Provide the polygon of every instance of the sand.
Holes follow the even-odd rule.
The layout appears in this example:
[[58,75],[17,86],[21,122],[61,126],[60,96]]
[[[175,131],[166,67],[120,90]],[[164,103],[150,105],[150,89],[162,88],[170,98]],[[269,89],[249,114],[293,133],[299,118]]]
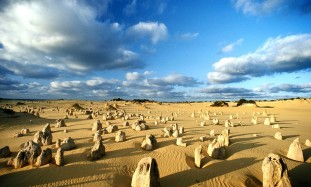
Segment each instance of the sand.
[[[122,101],[108,103],[116,103],[119,109],[123,109],[128,113],[138,113],[153,117],[145,119],[151,129],[144,131],[133,131],[130,126],[123,127],[123,119],[109,120],[112,125],[117,125],[119,129],[125,132],[127,140],[123,142],[114,142],[115,133],[101,135],[106,149],[106,155],[97,161],[89,161],[86,156],[94,144],[92,141],[93,137],[92,124],[98,119],[107,127],[100,114],[97,118],[89,120],[86,115],[77,112],[78,119],[72,116],[65,120],[67,127],[54,128],[56,119],[62,118],[66,115],[65,110],[75,103],[79,103],[84,108],[91,107],[96,110],[103,107],[106,102],[74,101],[68,101],[64,100],[54,101],[25,102],[26,106],[45,107],[44,113],[40,113],[40,117],[20,112],[20,106],[15,106],[16,101],[1,101],[0,105],[10,104],[17,113],[13,116],[1,113],[0,118],[0,147],[8,145],[15,156],[25,141],[32,140],[35,132],[42,129],[47,122],[51,124],[53,135],[53,145],[45,146],[41,148],[51,148],[54,156],[56,152],[55,142],[57,138],[62,139],[72,136],[78,148],[64,152],[65,165],[60,167],[52,163],[41,167],[27,166],[20,169],[5,166],[9,158],[0,158],[0,186],[130,186],[132,176],[140,159],[150,156],[156,159],[159,169],[161,186],[262,186],[262,174],[261,167],[263,159],[270,153],[275,153],[281,155],[287,164],[291,181],[293,186],[311,186],[311,148],[304,145],[305,139],[311,139],[311,100],[297,100],[265,102],[258,102],[258,107],[249,106],[233,107],[236,103],[230,102],[228,107],[210,107],[211,102],[193,103],[146,103],[142,104]],[[236,125],[241,122],[242,126],[230,127],[230,145],[226,147],[227,155],[226,160],[218,160],[210,158],[206,152],[207,145],[215,138],[209,135],[210,130],[214,129],[217,136],[224,128],[225,121],[231,114],[234,118],[238,112],[239,118],[230,120]],[[185,133],[181,135],[183,141],[187,143],[187,147],[175,146],[176,138],[163,137],[162,129],[174,123],[185,128]],[[305,159],[304,163],[291,160],[286,158],[287,151],[293,140],[298,137],[300,138]],[[146,134],[153,134],[157,138],[158,148],[152,151],[141,150],[140,145]],[[265,110],[268,115],[274,114],[281,129],[275,129],[270,126],[263,125],[266,116],[261,115]],[[202,168],[196,168],[194,162],[194,151],[199,145],[203,145],[203,156],[201,164]],[[173,121],[169,121],[165,124],[154,125],[155,118],[161,114],[165,117],[171,117],[172,113],[177,113]],[[11,135],[19,131],[23,128],[30,128],[30,134],[17,138]],[[206,126],[199,126],[204,119],[200,117],[200,113],[210,111],[211,120],[206,121]],[[250,124],[253,112],[258,116],[258,125]],[[281,132],[284,140],[276,140],[273,136],[277,131]],[[212,119],[216,118],[220,119],[220,125],[212,125]],[[130,125],[139,118],[134,117],[129,120]],[[207,140],[203,142],[199,141],[201,136],[206,136]],[[60,108],[60,112],[55,111],[56,106]],[[195,118],[190,117],[195,112]],[[64,133],[65,128],[68,132]]]

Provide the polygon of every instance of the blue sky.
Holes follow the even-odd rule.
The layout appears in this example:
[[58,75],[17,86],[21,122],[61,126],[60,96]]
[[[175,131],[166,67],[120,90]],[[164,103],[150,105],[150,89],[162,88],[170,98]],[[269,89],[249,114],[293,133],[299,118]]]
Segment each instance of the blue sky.
[[125,99],[144,98],[161,101],[208,100],[226,99],[235,100],[242,98],[255,99],[273,99],[291,97],[311,97],[311,2],[307,0],[199,0],[195,1],[183,0],[90,0],[43,1],[27,0],[12,1],[5,0],[0,2],[0,95],[4,98],[47,99],[79,99],[102,100],[120,97]]

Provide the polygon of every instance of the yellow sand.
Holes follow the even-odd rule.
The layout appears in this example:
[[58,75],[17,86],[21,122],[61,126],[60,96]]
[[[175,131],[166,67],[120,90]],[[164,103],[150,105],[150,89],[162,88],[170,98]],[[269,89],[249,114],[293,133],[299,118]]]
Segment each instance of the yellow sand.
[[[71,136],[75,141],[78,148],[65,152],[65,166],[59,167],[53,164],[46,165],[41,167],[27,166],[20,169],[5,166],[9,158],[0,158],[0,186],[130,186],[131,178],[140,159],[149,156],[155,158],[159,166],[161,186],[262,186],[262,174],[261,167],[263,159],[271,152],[279,154],[283,157],[288,167],[291,180],[293,186],[311,186],[311,148],[304,145],[306,139],[311,139],[311,100],[290,100],[288,101],[262,102],[257,103],[260,107],[245,106],[239,107],[233,107],[236,103],[229,103],[230,107],[210,107],[210,102],[198,103],[144,103],[143,105],[124,101],[109,103],[117,103],[119,109],[123,109],[128,113],[140,113],[153,118],[146,118],[149,130],[137,132],[128,127],[123,127],[123,119],[110,120],[111,123],[117,125],[119,129],[125,131],[127,138],[125,142],[114,142],[115,133],[103,135],[106,154],[102,159],[91,162],[86,159],[86,155],[93,145],[92,138],[92,124],[99,118],[105,128],[107,123],[102,120],[102,115],[87,121],[86,116],[77,112],[78,118],[71,116],[65,120],[67,127],[54,128],[55,120],[65,116],[65,110],[75,103],[79,103],[83,108],[91,107],[96,110],[104,107],[105,102],[76,101],[58,101],[26,102],[26,106],[36,106],[45,107],[44,113],[40,113],[40,118],[24,113],[16,113],[17,117],[13,118],[7,115],[1,114],[0,119],[0,147],[8,145],[13,153],[12,157],[16,156],[23,143],[32,139],[35,132],[42,129],[46,123],[50,123],[53,131],[53,141]],[[227,154],[227,160],[218,160],[210,158],[206,153],[206,147],[215,138],[208,135],[211,129],[215,129],[217,135],[225,128],[224,123],[231,113],[234,117],[238,112],[239,118],[231,120],[237,125],[239,121],[244,125],[230,128],[230,145],[226,148]],[[175,145],[176,139],[163,137],[162,129],[175,123],[185,128],[185,134],[181,135],[188,147],[180,147]],[[304,152],[305,162],[301,163],[285,158],[290,144],[298,136]],[[158,148],[152,151],[145,151],[139,148],[142,140],[146,134],[152,134],[156,136],[158,143]],[[203,145],[203,167],[199,169],[194,167],[194,150],[198,145]],[[274,114],[281,129],[274,129],[270,126],[262,125],[266,116],[261,115],[265,110],[268,115]],[[207,121],[207,126],[201,127],[200,123],[205,120],[200,117],[200,112],[210,111],[211,119],[216,118],[220,119],[220,125],[214,126],[211,121]],[[165,117],[171,117],[172,113],[177,113],[174,121],[169,121],[165,124],[154,125],[155,118],[161,114]],[[18,138],[11,135],[19,131],[23,128],[30,128],[31,134]],[[0,105],[11,104],[16,112],[20,112],[20,107],[15,105],[17,101],[2,101]],[[278,130],[282,133],[284,140],[276,140],[272,137]],[[258,126],[250,123],[254,111],[258,117]],[[53,157],[56,151],[55,145],[41,147],[44,149],[48,147],[53,149]],[[206,136],[208,141],[202,142],[198,139],[202,136]],[[130,125],[139,117],[134,117],[129,120]],[[53,110],[56,106],[60,107],[60,112]],[[193,112],[197,115],[194,119],[190,117]],[[64,129],[68,129],[68,133],[63,133]],[[259,135],[255,138],[253,134]],[[220,111],[224,115],[219,115]]]

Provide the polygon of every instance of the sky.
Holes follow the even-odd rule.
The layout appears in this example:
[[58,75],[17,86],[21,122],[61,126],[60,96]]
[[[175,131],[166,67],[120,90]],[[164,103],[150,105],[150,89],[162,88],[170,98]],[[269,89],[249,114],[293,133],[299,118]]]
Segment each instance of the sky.
[[311,1],[306,0],[172,0],[15,0],[0,0],[0,97],[20,99],[63,99],[108,100],[113,98],[134,99],[147,99],[161,101],[198,101],[252,99],[275,99],[297,97],[311,97]]

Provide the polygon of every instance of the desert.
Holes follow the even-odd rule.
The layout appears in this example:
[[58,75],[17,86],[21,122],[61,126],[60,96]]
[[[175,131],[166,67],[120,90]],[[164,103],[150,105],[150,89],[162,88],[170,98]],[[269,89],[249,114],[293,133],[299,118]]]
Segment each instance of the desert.
[[[1,100],[0,137],[0,148],[8,146],[12,154],[1,159],[0,180],[1,186],[130,186],[144,183],[133,183],[133,177],[138,163],[144,158],[152,158],[152,164],[157,166],[158,178],[151,186],[218,186],[263,186],[267,186],[267,174],[263,175],[263,161],[270,157],[276,157],[283,160],[287,167],[288,180],[292,186],[310,186],[311,156],[311,150],[309,141],[311,137],[310,114],[311,108],[310,99],[294,99],[290,100],[266,101],[257,101],[256,105],[249,104],[238,106],[236,102],[228,102],[228,106],[217,107],[211,106],[214,102],[156,102],[61,100],[18,101],[14,100]],[[52,140],[41,145],[42,154],[49,154],[49,149],[52,153],[52,157],[46,164],[41,155],[34,159],[34,163],[15,168],[7,165],[10,160],[15,159],[26,143],[37,138],[39,132],[51,132]],[[274,138],[277,132],[281,132],[282,140]],[[63,150],[71,140],[75,145]],[[269,125],[265,124],[266,119],[275,120]],[[178,146],[176,141],[181,138],[183,145]],[[8,109],[13,110],[14,114],[7,113]],[[296,161],[294,156],[304,159]],[[212,123],[214,119],[218,120],[217,124]],[[252,123],[255,116],[257,123]],[[271,128],[277,124],[279,128]],[[288,153],[291,148],[295,152]],[[270,152],[278,156],[271,156]],[[300,147],[301,152],[296,153]],[[56,157],[61,160],[56,162]],[[61,126],[59,121],[63,121]]]

